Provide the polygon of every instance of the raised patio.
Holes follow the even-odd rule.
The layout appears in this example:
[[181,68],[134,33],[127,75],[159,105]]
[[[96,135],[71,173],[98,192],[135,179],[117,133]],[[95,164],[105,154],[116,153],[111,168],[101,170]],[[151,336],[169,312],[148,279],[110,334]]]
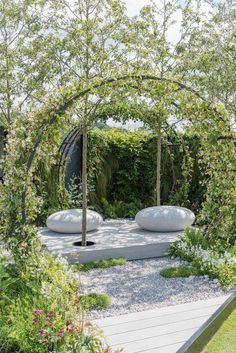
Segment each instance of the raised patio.
[[89,232],[86,240],[95,242],[95,245],[84,247],[72,245],[76,242],[81,240],[81,234],[64,234],[51,231],[47,228],[42,228],[38,231],[44,244],[50,252],[56,253],[60,253],[67,258],[68,261],[72,263],[78,262],[83,263],[91,261],[104,259],[124,257],[128,260],[140,259],[165,256],[166,252],[171,244],[179,238],[183,233],[182,231],[176,232],[152,232],[143,230],[138,227],[135,221],[129,220],[107,220],[97,231]]

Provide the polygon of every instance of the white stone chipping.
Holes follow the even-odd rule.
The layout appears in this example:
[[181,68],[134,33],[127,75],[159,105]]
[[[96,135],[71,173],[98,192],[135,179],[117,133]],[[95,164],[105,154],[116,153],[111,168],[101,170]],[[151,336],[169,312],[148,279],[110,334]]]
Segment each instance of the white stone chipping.
[[154,259],[130,261],[125,266],[118,266],[105,269],[95,269],[88,272],[81,273],[81,286],[80,290],[84,293],[89,293],[93,292],[100,293],[105,293],[110,296],[112,303],[107,309],[97,311],[95,309],[88,314],[91,319],[119,315],[132,312],[137,312],[154,308],[163,307],[191,302],[221,296],[226,294],[224,290],[219,286],[217,280],[209,280],[208,276],[204,276],[198,277],[194,276],[187,278],[175,278],[171,279],[160,277],[160,270],[170,267],[186,264],[183,262],[175,259],[165,258]]

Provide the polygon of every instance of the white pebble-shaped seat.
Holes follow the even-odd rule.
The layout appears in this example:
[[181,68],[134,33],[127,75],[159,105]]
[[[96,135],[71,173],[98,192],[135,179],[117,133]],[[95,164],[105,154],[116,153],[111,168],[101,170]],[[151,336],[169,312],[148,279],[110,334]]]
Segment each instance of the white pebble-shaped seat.
[[[48,217],[46,224],[49,229],[55,232],[72,234],[73,233],[82,233],[82,209],[68,209],[70,210],[65,210],[57,212]],[[103,219],[101,215],[96,212],[91,210],[87,210],[87,231],[91,231],[95,230],[103,223]]]
[[195,220],[195,216],[193,212],[187,208],[175,206],[153,206],[155,207],[150,207],[142,210],[137,213],[135,220],[139,226],[143,229],[151,231],[162,232],[171,232],[184,230],[184,228],[191,226]]

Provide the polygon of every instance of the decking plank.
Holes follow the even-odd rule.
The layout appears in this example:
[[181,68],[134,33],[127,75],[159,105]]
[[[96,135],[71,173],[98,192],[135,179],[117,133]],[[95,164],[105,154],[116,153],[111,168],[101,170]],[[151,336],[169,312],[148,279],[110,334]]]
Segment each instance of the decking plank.
[[107,343],[114,349],[123,348],[123,353],[175,353],[209,318],[228,298],[230,295],[220,297],[196,302],[195,302],[151,310],[135,313],[128,314],[96,320],[93,323],[102,328],[107,339]]
[[204,308],[209,307],[215,305],[220,305],[230,296],[228,295],[225,296],[217,297],[216,298],[199,301],[182,304],[169,306],[167,307],[163,307],[145,311],[126,314],[113,317],[108,317],[100,319],[94,320],[100,327],[104,327],[111,326],[123,323],[142,320],[160,316],[161,317],[172,314],[182,312],[187,312],[191,310],[197,310],[200,308]]
[[192,319],[189,321],[181,321],[160,326],[156,326],[145,328],[141,330],[137,330],[135,326],[134,331],[125,332],[118,334],[113,335],[109,335],[109,345],[121,345],[129,343],[136,341],[141,341],[145,339],[153,339],[157,337],[163,337],[161,336],[171,335],[175,333],[184,331],[188,329],[195,329],[201,326],[209,317],[209,314],[204,316]]
[[203,317],[204,316],[209,316],[219,307],[216,305],[212,306],[195,310],[185,311],[162,316],[153,317],[149,319],[143,319],[140,314],[139,320],[131,321],[124,323],[118,323],[115,325],[106,326],[98,325],[105,330],[107,335],[111,336],[128,332],[138,331],[146,328],[147,329],[154,327],[159,327],[171,324],[179,323],[184,322],[189,322],[194,319]]
[[190,328],[183,331],[173,333],[170,335],[166,335],[154,337],[150,339],[151,338],[145,338],[147,339],[140,340],[118,345],[111,345],[112,348],[124,348],[124,353],[131,353],[144,352],[145,350],[158,349],[164,348],[170,345],[176,344],[176,346],[179,342],[179,348],[180,347],[182,343],[180,343],[185,341],[195,332],[198,327],[199,326],[191,328]]
[[185,341],[181,342],[179,342],[176,344],[166,345],[168,346],[162,347],[158,347],[160,348],[154,347],[156,348],[140,351],[134,353],[175,353],[179,348]]

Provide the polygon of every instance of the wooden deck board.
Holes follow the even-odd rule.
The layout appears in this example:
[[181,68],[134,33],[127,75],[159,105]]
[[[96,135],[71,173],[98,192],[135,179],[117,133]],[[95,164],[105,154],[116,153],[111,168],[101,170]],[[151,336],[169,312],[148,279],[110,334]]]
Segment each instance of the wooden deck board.
[[175,313],[161,316],[153,317],[149,319],[143,319],[141,318],[137,321],[132,321],[116,325],[112,325],[105,328],[106,330],[106,334],[110,336],[124,333],[129,332],[139,331],[143,329],[150,329],[154,327],[158,327],[161,329],[162,325],[163,326],[167,327],[168,325],[190,321],[197,318],[211,315],[215,310],[219,306],[212,306],[200,309],[186,311],[182,312],[180,317],[180,313]]
[[209,318],[222,304],[230,295],[202,301],[161,308],[152,310],[95,320],[94,323],[103,329],[105,335],[108,343],[113,349],[122,348],[124,353],[175,353]]

